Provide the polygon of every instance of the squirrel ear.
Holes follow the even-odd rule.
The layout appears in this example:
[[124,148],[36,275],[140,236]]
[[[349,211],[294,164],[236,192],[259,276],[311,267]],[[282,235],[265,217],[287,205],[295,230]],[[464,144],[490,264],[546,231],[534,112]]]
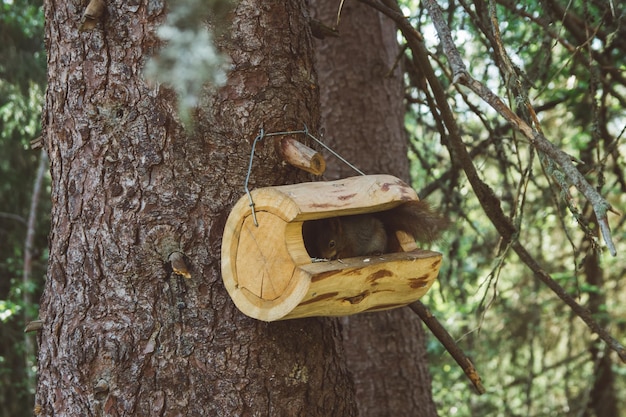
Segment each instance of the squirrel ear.
[[334,217],[329,219],[328,218],[329,225],[329,229],[335,233],[335,235],[339,235],[342,231],[342,226],[341,221],[339,217]]

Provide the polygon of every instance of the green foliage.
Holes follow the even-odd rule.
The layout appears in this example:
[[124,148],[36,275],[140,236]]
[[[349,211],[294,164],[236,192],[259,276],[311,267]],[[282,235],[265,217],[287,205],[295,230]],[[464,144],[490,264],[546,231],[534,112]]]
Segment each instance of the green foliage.
[[20,305],[9,300],[0,300],[0,321],[5,322],[9,321],[10,318],[15,315],[20,311]]
[[0,5],[0,79],[25,91],[32,81],[42,86],[45,81],[45,56],[43,40],[43,13],[40,0],[3,0]]
[[29,84],[25,95],[16,85],[12,84],[4,83],[0,79],[0,94],[8,101],[0,107],[0,118],[3,128],[2,135],[6,137],[14,137],[19,138],[24,148],[28,146],[29,142],[28,138],[34,138],[40,128],[40,122],[39,118],[41,106],[43,102],[43,94],[41,86],[32,82]]
[[[198,103],[203,87],[207,84],[218,87],[226,83],[226,70],[229,63],[227,57],[218,52],[214,40],[214,34],[208,30],[204,22],[208,16],[212,16],[215,23],[225,21],[225,17],[231,6],[231,2],[227,0],[213,0],[209,2],[201,0],[186,0],[184,1],[170,2],[171,9],[164,24],[157,31],[158,36],[165,42],[158,55],[149,60],[145,68],[146,77],[168,85],[176,91],[179,101],[179,112],[183,120],[189,121],[189,113]],[[212,26],[216,30],[216,23]]]
[[40,1],[16,0],[10,1],[4,0],[0,6],[0,278],[0,415],[30,416],[33,405],[34,373],[32,366],[34,359],[32,348],[35,336],[23,334],[26,321],[38,318],[38,305],[31,300],[37,300],[41,289],[45,273],[47,257],[47,236],[49,229],[49,197],[40,197],[40,203],[36,215],[37,222],[33,253],[31,280],[24,281],[24,248],[34,180],[39,162],[39,151],[29,150],[29,144],[40,132],[40,123],[45,77],[45,57],[43,41],[43,15]]
[[[594,383],[603,388],[605,405],[613,405],[620,415],[626,415],[626,387],[623,364],[556,295],[540,283],[498,235],[460,168],[451,165],[437,110],[429,105],[430,91],[424,91],[407,76],[407,96],[411,99],[405,123],[413,138],[410,156],[415,187],[429,200],[440,203],[454,223],[438,248],[445,254],[438,285],[423,299],[470,357],[482,378],[488,394],[477,396],[463,373],[436,340],[428,342],[434,394],[441,415],[462,416],[492,416],[605,415],[595,403]],[[602,2],[528,2],[517,4],[505,0],[494,2],[439,2],[447,18],[455,42],[471,75],[488,87],[528,121],[524,107],[526,96],[535,110],[545,137],[582,162],[577,165],[592,185],[622,214],[626,205],[624,155],[626,88],[622,70],[626,67],[626,45],[614,36],[623,36],[624,5]],[[407,3],[405,10],[424,37],[438,76],[447,93],[464,141],[482,180],[494,191],[504,212],[521,228],[518,239],[547,272],[619,340],[626,338],[624,291],[626,232],[618,216],[608,215],[619,257],[614,258],[604,251],[590,203],[573,188],[555,163],[537,152],[492,109],[464,88],[452,85],[450,72],[427,14],[418,3]],[[503,46],[513,62],[520,84],[512,85],[489,33],[489,22],[475,10],[480,5],[494,4]],[[614,380],[607,383],[598,367],[606,359]],[[578,218],[568,208],[568,203],[578,208]],[[558,187],[557,178],[567,185],[564,190]]]
[[[411,148],[412,174],[423,197],[442,206],[454,223],[437,248],[445,254],[439,281],[424,300],[474,362],[488,393],[477,397],[463,373],[437,341],[431,338],[427,346],[433,381],[433,393],[442,416],[504,416],[599,415],[591,405],[593,383],[602,380],[596,365],[606,357],[615,380],[609,386],[622,416],[626,413],[626,368],[555,295],[538,282],[496,232],[462,171],[450,163],[446,133],[428,99],[431,93],[418,87],[419,75],[407,67],[407,129],[413,137]],[[491,2],[440,2],[469,71],[522,115],[525,92],[539,117],[544,135],[581,162],[578,166],[592,184],[621,212],[626,211],[626,181],[624,177],[626,87],[622,78],[626,62],[624,6],[618,2],[514,2],[498,0],[496,10],[504,48],[512,60],[521,81],[518,90],[512,88],[475,8]],[[626,251],[624,222],[609,216],[620,257],[610,258],[578,223],[583,221],[594,234],[596,225],[587,201],[573,191],[571,197],[556,186],[555,177],[563,174],[541,157],[495,111],[466,90],[453,85],[447,63],[431,23],[420,2],[405,1],[402,10],[423,35],[440,82],[445,87],[469,152],[482,178],[500,199],[501,206],[520,229],[518,239],[550,275],[622,341],[626,331],[625,285],[626,267],[623,256]],[[39,208],[33,280],[22,282],[26,222],[38,157],[28,144],[38,133],[45,78],[45,57],[43,47],[43,18],[40,0],[3,0],[0,4],[0,277],[0,415],[27,416],[32,408],[31,390],[23,331],[25,318],[36,319],[37,305],[24,303],[26,293],[37,299],[45,272],[49,205],[45,196]],[[166,45],[146,68],[147,75],[176,89],[184,113],[195,106],[203,85],[223,83],[226,59],[218,54],[204,24],[209,8],[215,13],[209,28],[217,32],[229,2],[170,2],[171,12],[158,33]],[[576,221],[564,199],[571,198],[582,213]],[[579,17],[583,30],[565,16]],[[547,8],[550,3],[563,9]]]

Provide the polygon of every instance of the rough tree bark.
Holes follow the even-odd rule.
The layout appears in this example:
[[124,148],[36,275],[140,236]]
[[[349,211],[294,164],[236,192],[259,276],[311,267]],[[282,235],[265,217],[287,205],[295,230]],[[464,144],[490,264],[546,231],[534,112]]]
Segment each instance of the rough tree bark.
[[[322,109],[322,124],[328,144],[366,173],[390,173],[409,182],[407,151],[407,135],[404,126],[404,91],[401,67],[395,66],[399,53],[395,23],[359,2],[346,2],[342,11],[338,38],[328,38],[316,42],[316,67],[319,78]],[[351,316],[342,321],[349,368],[354,378],[360,416],[437,415],[436,408],[433,402],[421,321],[408,309],[399,309],[386,312]],[[315,17],[329,26],[335,22],[338,4],[333,1],[318,0],[314,2]],[[354,171],[329,157],[329,178],[356,175]]]
[[[220,275],[220,245],[224,223],[233,203],[241,196],[252,141],[262,126],[268,131],[301,128],[305,122],[315,134],[319,113],[310,39],[303,2],[241,1],[234,12],[232,30],[222,46],[234,63],[227,86],[205,100],[212,105],[199,110],[195,133],[185,133],[175,114],[175,96],[165,87],[149,87],[140,76],[146,57],[159,46],[153,32],[165,14],[165,3],[107,1],[104,17],[92,31],[78,32],[82,2],[52,0],[45,2],[46,32],[49,77],[44,113],[45,141],[51,162],[53,210],[48,277],[40,309],[45,325],[40,334],[39,372],[35,409],[39,415],[228,416],[342,416],[355,414],[353,390],[345,368],[337,321],[323,318],[270,323],[251,320],[238,312],[224,290]],[[278,161],[270,141],[259,146],[251,187],[296,181],[302,175]],[[172,267],[172,254],[182,255],[191,278],[176,274]]]

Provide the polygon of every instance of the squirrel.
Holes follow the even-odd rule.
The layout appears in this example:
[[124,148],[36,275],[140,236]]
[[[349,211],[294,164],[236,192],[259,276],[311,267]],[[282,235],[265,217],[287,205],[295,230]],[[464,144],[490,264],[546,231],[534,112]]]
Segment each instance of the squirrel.
[[330,218],[326,219],[307,221],[303,223],[303,237],[307,251],[312,258],[336,259],[379,254],[391,252],[399,250],[399,244],[395,236],[396,231],[401,230],[411,235],[416,241],[427,243],[434,241],[448,225],[448,220],[433,210],[425,200],[407,202],[387,211]]

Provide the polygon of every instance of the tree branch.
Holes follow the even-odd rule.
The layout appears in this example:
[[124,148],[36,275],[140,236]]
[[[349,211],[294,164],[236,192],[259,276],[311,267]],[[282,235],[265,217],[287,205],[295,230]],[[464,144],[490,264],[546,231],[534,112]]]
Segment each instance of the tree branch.
[[407,305],[411,310],[416,313],[451,355],[470,380],[479,394],[484,394],[486,391],[483,385],[476,369],[471,361],[458,345],[447,331],[424,305],[420,300]]
[[518,240],[513,244],[513,248],[522,261],[534,272],[535,276],[545,284],[579,316],[587,325],[595,333],[612,349],[616,351],[621,360],[626,364],[626,348],[615,339],[603,328],[594,320],[590,312],[575,301],[557,282],[552,279],[550,275],[543,270],[537,261],[533,258]]
[[459,52],[454,43],[449,29],[438,5],[434,0],[424,0],[423,4],[428,9],[440,39],[444,52],[448,59],[453,72],[453,82],[467,86],[493,108],[526,137],[534,147],[549,156],[559,165],[571,184],[575,186],[587,199],[593,206],[603,237],[612,256],[616,256],[616,250],[611,235],[606,212],[613,210],[609,203],[595,190],[572,163],[572,157],[557,147],[538,131],[534,129],[511,110],[500,98],[484,85],[470,75],[462,60]]
[[13,213],[1,212],[0,213],[0,218],[5,218],[18,221],[24,225],[27,225],[26,219],[25,219],[21,216]]
[[[499,200],[489,186],[482,181],[460,135],[458,125],[448,104],[446,95],[428,59],[428,54],[419,34],[406,18],[400,13],[372,0],[358,0],[374,7],[395,21],[413,52],[415,60],[430,86],[449,133],[448,145],[452,158],[458,162],[463,169],[483,209],[498,232],[506,242],[512,242],[514,249],[520,258],[534,273],[544,283],[560,298],[586,323],[589,328],[618,353],[622,361],[626,362],[626,349],[593,319],[586,309],[581,306],[555,281],[539,265],[517,240],[518,230],[502,210]],[[541,136],[520,119],[494,94],[476,81],[475,86],[486,95],[494,98],[496,104],[500,106],[507,116],[514,115],[520,125],[508,120],[516,126],[524,126],[531,137],[531,142],[541,150],[545,146],[548,150],[555,147],[545,139],[537,141],[536,136]],[[557,160],[577,172],[568,155],[559,150],[555,154]],[[578,172],[579,186],[584,188],[584,184],[593,191],[592,196],[605,204],[607,209],[611,207],[603,200]],[[424,0],[424,4],[436,10],[442,19],[440,10],[433,0]],[[438,23],[445,27],[448,43],[452,41],[449,31],[441,19]],[[461,61],[461,70],[469,77]],[[457,50],[456,59],[461,60]],[[606,211],[603,218],[606,222]]]

